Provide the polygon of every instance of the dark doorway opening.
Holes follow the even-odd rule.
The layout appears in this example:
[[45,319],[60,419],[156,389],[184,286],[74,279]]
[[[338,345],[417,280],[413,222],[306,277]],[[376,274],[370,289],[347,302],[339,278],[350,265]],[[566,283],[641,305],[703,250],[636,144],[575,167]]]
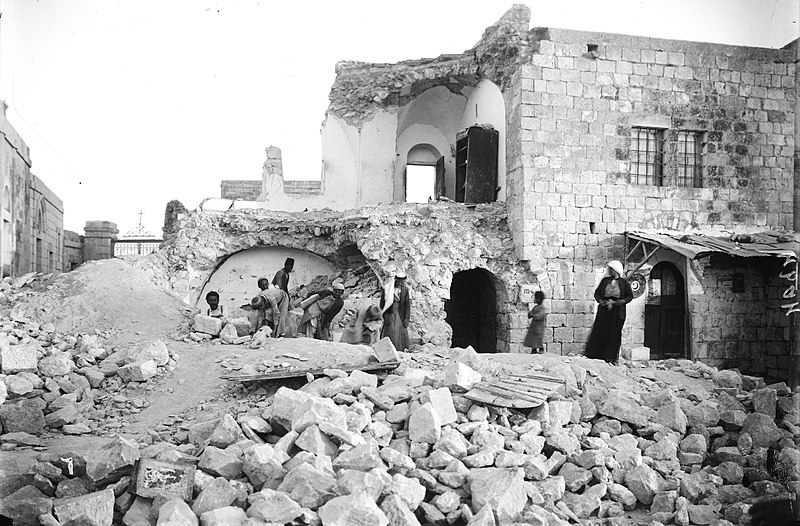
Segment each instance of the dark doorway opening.
[[481,269],[471,269],[456,273],[453,277],[450,292],[450,299],[445,303],[446,321],[453,329],[452,347],[464,348],[471,345],[476,351],[486,353],[497,351],[497,293],[494,276],[488,271]]
[[685,356],[685,300],[684,281],[680,271],[670,262],[660,262],[652,269],[648,281],[648,287],[645,306],[645,332],[644,345],[650,348],[651,358],[660,359]]

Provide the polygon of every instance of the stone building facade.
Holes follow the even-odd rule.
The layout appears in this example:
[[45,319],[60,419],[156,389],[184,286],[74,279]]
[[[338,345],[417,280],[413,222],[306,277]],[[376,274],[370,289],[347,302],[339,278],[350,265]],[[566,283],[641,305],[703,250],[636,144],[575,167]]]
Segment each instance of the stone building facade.
[[34,271],[41,272],[58,272],[62,270],[63,231],[63,202],[37,177],[31,173],[31,162],[28,147],[7,120],[4,103],[0,115],[0,133],[2,137],[0,144],[0,200],[2,212],[0,235],[0,266],[3,276],[15,276]]
[[[658,355],[684,357],[782,378],[787,368],[790,341],[782,260],[770,253],[758,258],[740,258],[728,236],[793,229],[794,213],[798,71],[796,43],[783,49],[766,49],[536,27],[530,29],[530,10],[516,4],[465,53],[391,64],[339,62],[322,131],[323,171],[319,195],[287,201],[284,192],[266,192],[247,207],[298,210],[328,207],[337,210],[407,200],[412,165],[436,165],[436,196],[459,200],[460,145],[466,131],[478,125],[499,135],[495,200],[505,204],[513,261],[523,262],[531,274],[531,284],[547,293],[551,309],[546,339],[549,352],[583,352],[597,309],[592,295],[609,259],[623,260],[639,286],[636,299],[629,305],[622,346],[659,346]],[[640,245],[635,235],[661,230],[677,235],[696,233],[725,246],[695,258],[653,242]],[[507,313],[505,350],[520,351],[527,321],[523,310],[497,309]],[[523,306],[529,298],[529,283],[507,283],[508,302]],[[445,298],[452,281],[442,280]]]

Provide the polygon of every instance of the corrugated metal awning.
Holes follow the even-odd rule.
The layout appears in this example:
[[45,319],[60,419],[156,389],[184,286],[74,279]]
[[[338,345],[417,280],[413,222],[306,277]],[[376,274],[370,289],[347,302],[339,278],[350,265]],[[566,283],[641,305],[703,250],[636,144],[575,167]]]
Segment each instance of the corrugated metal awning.
[[800,244],[791,233],[770,231],[751,234],[742,234],[725,236],[718,232],[713,233],[702,233],[694,232],[690,233],[659,230],[661,231],[635,231],[625,232],[628,238],[657,245],[674,251],[688,258],[693,259],[710,255],[714,253],[720,253],[738,257],[763,257],[793,255],[800,249]]

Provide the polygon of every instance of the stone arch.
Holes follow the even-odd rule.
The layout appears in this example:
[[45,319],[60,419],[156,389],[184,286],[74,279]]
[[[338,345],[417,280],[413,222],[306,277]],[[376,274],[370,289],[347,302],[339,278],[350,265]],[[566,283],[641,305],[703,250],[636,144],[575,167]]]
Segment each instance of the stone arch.
[[337,266],[321,256],[299,249],[276,246],[257,246],[239,251],[222,258],[216,267],[211,273],[200,291],[196,300],[196,306],[202,310],[205,306],[205,295],[212,289],[220,294],[220,303],[228,312],[239,306],[248,303],[258,290],[257,283],[258,278],[265,277],[271,281],[277,271],[282,268],[287,257],[295,258],[295,267],[290,278],[290,287],[309,284],[318,276],[335,276],[341,271]]
[[474,125],[491,125],[498,133],[498,148],[497,171],[498,177],[497,182],[500,189],[497,195],[497,200],[504,201],[506,197],[506,109],[504,96],[500,88],[493,82],[486,78],[482,78],[475,88],[470,93],[462,116],[460,129],[464,130]]

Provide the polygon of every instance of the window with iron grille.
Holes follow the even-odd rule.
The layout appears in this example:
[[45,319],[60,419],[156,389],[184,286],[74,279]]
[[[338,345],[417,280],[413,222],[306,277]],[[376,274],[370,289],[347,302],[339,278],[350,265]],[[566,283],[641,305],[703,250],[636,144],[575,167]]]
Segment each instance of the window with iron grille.
[[632,127],[631,134],[630,167],[631,182],[635,184],[663,186],[663,157],[664,130],[656,128]]
[[694,187],[698,188],[702,187],[702,141],[703,133],[696,131],[678,131],[675,155],[675,159],[677,167],[676,186],[689,187]]

